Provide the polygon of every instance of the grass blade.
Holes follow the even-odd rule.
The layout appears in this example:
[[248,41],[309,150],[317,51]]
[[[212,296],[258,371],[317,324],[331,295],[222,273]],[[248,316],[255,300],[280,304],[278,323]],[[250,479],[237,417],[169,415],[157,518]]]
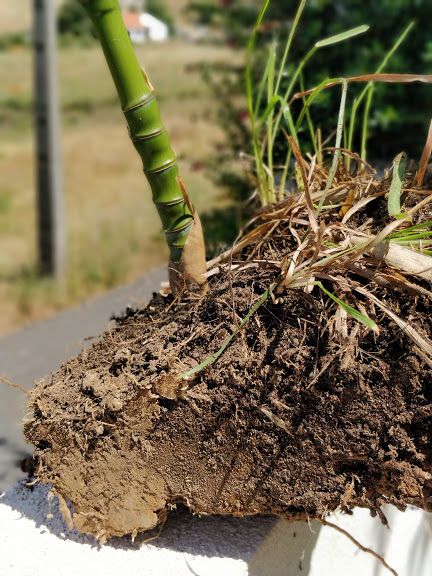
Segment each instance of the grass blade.
[[[340,84],[344,81],[348,83],[376,82],[387,83],[412,83],[416,82],[428,84],[432,84],[432,74],[415,74],[393,73],[372,73],[344,78],[334,78],[327,81],[324,86],[318,85],[323,89],[331,88]],[[317,85],[316,87],[300,92],[295,93],[291,98],[290,103],[298,99],[311,94],[319,87]]]
[[283,111],[283,115],[288,127],[290,134],[295,140],[298,145],[298,139],[296,127],[295,127],[293,119],[290,108],[288,105],[284,107]]
[[342,92],[339,112],[334,156],[333,157],[332,163],[326,185],[320,200],[317,212],[319,213],[323,206],[327,194],[331,187],[338,168],[341,156],[341,147],[343,132],[345,108],[346,106],[346,99],[348,84],[344,79],[342,82]]
[[377,333],[379,332],[377,324],[368,316],[363,314],[358,310],[348,304],[336,296],[331,292],[325,288],[321,281],[316,281],[312,284],[318,287],[350,316],[355,320],[370,329]]
[[[296,129],[298,130],[302,123],[304,118],[313,102],[325,88],[327,88],[329,83],[334,83],[339,84],[342,82],[342,78],[333,78],[331,79],[327,78],[318,85],[308,94],[306,94],[307,90],[304,89],[303,85],[301,85],[301,92],[298,94],[305,94],[302,97],[304,104],[296,122]],[[289,104],[291,104],[296,98],[297,94],[294,95]],[[306,100],[306,95],[308,96]]]
[[314,56],[315,52],[321,48],[335,44],[339,42],[345,41],[353,37],[366,31],[370,27],[363,25],[328,38],[317,42],[306,54],[299,63],[293,75],[285,93],[282,99],[282,103],[281,105],[282,109],[276,117],[273,133],[273,140],[275,140],[279,131],[280,124],[283,114],[283,109],[289,101],[291,95],[295,85],[301,76],[303,70],[311,58]]
[[[365,96],[367,95],[367,100],[363,117],[363,125],[361,150],[365,160],[366,156],[366,148],[368,132],[369,116],[373,94],[373,84],[371,81],[362,91],[358,97],[354,101],[351,113],[347,147],[351,150],[353,141],[355,127],[355,123],[357,111]],[[416,22],[412,21],[408,25],[402,32],[396,40],[394,44],[386,54],[375,72],[376,73],[382,72],[394,54],[405,40]],[[350,160],[349,157],[346,162],[349,170]]]
[[271,0],[264,0],[260,10],[251,35],[247,45],[246,54],[245,80],[246,92],[246,96],[251,126],[252,136],[252,143],[254,154],[259,185],[259,192],[262,205],[269,201],[267,186],[267,181],[266,174],[261,155],[256,125],[256,115],[254,101],[253,64],[253,54],[259,29],[269,6]]
[[286,64],[291,46],[296,31],[307,0],[301,0],[294,18],[286,44],[279,71],[275,89],[276,93],[278,93]]
[[424,232],[413,233],[409,233],[405,235],[401,235],[396,238],[395,238],[391,241],[395,242],[406,242],[408,243],[412,241],[416,241],[419,240],[432,238],[432,231],[422,231]]
[[407,158],[406,154],[402,152],[396,156],[393,162],[393,175],[388,197],[388,211],[390,215],[397,218],[401,216],[401,203],[400,201],[404,175],[407,165]]
[[[266,122],[267,128],[267,160],[269,175],[268,179],[270,196],[271,200],[274,200],[273,156],[273,136],[274,118],[273,113],[274,105],[273,105]],[[278,97],[275,93],[275,77],[276,55],[276,47],[274,43],[270,47],[268,59],[269,63],[267,81],[267,102],[271,106],[276,96],[278,101]]]
[[356,36],[364,33],[369,30],[369,25],[361,25],[356,27],[335,35],[319,41],[315,43],[315,48],[320,48],[325,47],[336,44],[340,42],[345,41],[352,38]]
[[405,236],[413,231],[422,230],[428,231],[428,229],[432,227],[432,220],[428,220],[405,228],[402,230],[397,231],[388,236],[389,239],[397,238],[398,237]]
[[[306,118],[311,140],[314,150],[315,155],[318,156],[318,147],[315,128],[314,127],[309,107],[305,98],[303,98],[303,105],[302,112],[305,111]],[[304,85],[303,73],[300,76],[300,84],[301,90],[305,90]],[[297,123],[295,128],[297,131]],[[299,114],[298,120],[300,116]]]
[[[372,82],[367,88],[367,96],[363,118],[362,125],[362,132],[361,143],[360,156],[363,161],[366,162],[367,156],[367,148],[368,132],[370,111],[374,92],[374,85]],[[347,145],[352,145],[351,143]]]
[[223,343],[221,347],[214,353],[209,356],[202,362],[188,371],[181,374],[180,377],[183,379],[187,379],[196,374],[202,371],[215,362],[225,351],[234,339],[250,320],[257,311],[266,301],[271,295],[278,285],[274,282],[260,297],[254,305],[252,306],[235,331],[232,332]]
[[257,122],[258,127],[260,127],[264,124],[265,124],[267,120],[271,114],[273,112],[276,105],[280,100],[280,98],[276,95],[274,95],[268,103],[264,111],[260,117],[259,118]]
[[288,140],[296,160],[298,168],[299,168],[301,177],[302,178],[307,210],[311,228],[315,233],[319,231],[318,223],[316,217],[308,183],[305,165],[305,162],[302,156],[299,148],[294,138],[288,135]]
[[269,70],[270,64],[269,59],[267,59],[266,65],[261,79],[257,93],[256,100],[254,106],[254,116],[257,117],[259,113],[261,106],[264,93],[264,90],[267,85],[267,79],[269,74]]

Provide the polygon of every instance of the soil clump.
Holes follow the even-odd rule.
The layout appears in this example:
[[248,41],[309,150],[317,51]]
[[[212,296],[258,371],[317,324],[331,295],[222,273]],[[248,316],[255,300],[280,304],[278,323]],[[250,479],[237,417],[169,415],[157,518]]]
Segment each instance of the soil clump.
[[[427,356],[389,315],[354,288],[364,287],[427,340],[432,338],[431,302],[428,281],[418,280],[419,291],[406,288],[402,278],[399,285],[376,283],[362,275],[373,258],[369,255],[350,269],[336,260],[320,280],[339,297],[374,320],[379,327],[379,334],[357,322],[316,286],[292,288],[266,298],[241,330],[238,326],[265,291],[280,278],[280,262],[298,247],[287,220],[269,235],[263,231],[233,261],[260,264],[236,269],[222,263],[209,280],[211,290],[204,296],[191,293],[179,298],[157,294],[145,310],[130,310],[90,348],[62,366],[58,372],[40,382],[31,394],[30,411],[25,424],[26,438],[35,445],[35,473],[38,481],[51,483],[57,496],[72,503],[73,512],[69,520],[75,527],[100,539],[142,532],[158,525],[176,504],[185,504],[193,513],[231,515],[273,514],[291,519],[322,518],[334,510],[350,511],[354,506],[365,506],[385,520],[380,508],[388,502],[403,510],[408,503],[432,510],[432,368]],[[368,221],[376,231],[388,222],[385,199],[380,195],[354,216],[356,230]],[[218,359],[189,378],[177,378],[217,352],[232,333],[236,335]],[[430,219],[428,211],[421,212],[413,224]],[[406,207],[413,200],[406,195]]]

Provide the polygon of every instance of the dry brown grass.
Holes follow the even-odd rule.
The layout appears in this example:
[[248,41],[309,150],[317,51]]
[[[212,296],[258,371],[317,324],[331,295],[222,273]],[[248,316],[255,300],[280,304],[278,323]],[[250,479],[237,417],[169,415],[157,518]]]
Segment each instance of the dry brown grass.
[[[0,4],[0,34],[6,33],[17,32],[28,30],[31,26],[31,17],[33,0],[2,0]],[[56,4],[59,5],[63,0],[55,0]]]
[[[257,276],[276,270],[278,274],[221,348],[192,369],[180,376],[185,379],[212,364],[263,304],[270,298],[277,304],[283,303],[289,290],[303,290],[309,294],[318,289],[336,305],[336,312],[328,321],[327,327],[334,338],[346,343],[349,333],[351,342],[358,346],[357,332],[361,325],[380,334],[379,323],[374,320],[384,313],[411,341],[414,348],[426,363],[432,368],[432,342],[424,331],[421,312],[415,312],[417,298],[424,298],[429,305],[432,298],[431,286],[432,280],[431,223],[432,190],[415,185],[418,178],[412,164],[409,170],[400,174],[393,163],[392,170],[385,170],[384,177],[379,177],[374,169],[355,154],[343,149],[328,149],[338,163],[329,165],[318,160],[324,154],[322,148],[313,156],[303,157],[294,139],[288,137],[297,167],[297,188],[280,202],[268,205],[261,209],[245,228],[245,232],[231,248],[208,263],[208,277],[230,271],[231,275],[241,274],[245,270],[255,269]],[[401,210],[395,217],[390,210],[392,190],[396,187],[401,200]],[[414,298],[409,318],[400,317],[400,303],[409,297]],[[338,151],[356,161],[355,170],[347,168]],[[356,323],[354,329],[349,324],[353,319]]]

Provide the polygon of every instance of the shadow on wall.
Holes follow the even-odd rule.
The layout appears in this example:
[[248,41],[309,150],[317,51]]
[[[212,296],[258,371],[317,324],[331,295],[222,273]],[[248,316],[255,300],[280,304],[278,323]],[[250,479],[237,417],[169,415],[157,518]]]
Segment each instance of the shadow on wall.
[[272,529],[262,541],[249,562],[249,576],[308,576],[310,572],[312,555],[318,539],[321,527],[318,522],[313,522],[309,525],[303,522],[290,522],[281,520],[276,521]]
[[[47,576],[57,576],[57,558],[62,557],[64,576],[75,574],[87,563],[96,562],[94,576],[105,573],[106,566],[120,566],[123,571],[133,574],[141,573],[143,565],[148,576],[187,576],[195,574],[202,576],[316,576],[384,576],[391,572],[372,555],[361,551],[344,535],[327,526],[322,527],[317,523],[292,523],[265,517],[236,518],[222,517],[196,517],[182,508],[171,514],[160,536],[150,542],[148,533],[133,543],[129,538],[116,539],[101,548],[95,540],[73,530],[68,531],[58,508],[57,499],[49,495],[49,487],[37,485],[30,489],[23,483],[18,483],[0,497],[0,544],[3,562],[11,567],[11,576],[33,576],[35,566],[43,565],[49,568]],[[350,534],[363,545],[377,551],[400,576],[430,576],[432,561],[432,515],[410,507],[404,513],[386,505],[383,509],[390,526],[385,526],[366,509],[355,509],[352,515],[339,513],[331,516],[332,521]],[[17,554],[15,550],[22,548],[24,542],[27,554]]]
[[[248,568],[247,572],[249,576],[305,576],[309,574],[310,559],[319,533],[319,526],[316,522],[311,525],[313,532],[307,524],[282,522],[269,517],[234,518],[230,517],[199,517],[193,515],[181,506],[178,511],[171,513],[159,537],[151,541],[152,548],[171,550],[192,557],[198,556],[210,558],[229,558],[240,561]],[[2,506],[6,506],[18,512],[20,516],[31,519],[42,533],[47,531],[59,539],[97,548],[102,549],[93,538],[82,535],[74,530],[68,530],[59,510],[57,498],[50,495],[50,486],[37,485],[30,489],[22,482],[17,484],[5,493],[0,500],[0,517]],[[118,550],[138,550],[144,546],[149,538],[148,533],[139,537],[133,542],[128,538],[117,538],[110,541],[105,547]]]

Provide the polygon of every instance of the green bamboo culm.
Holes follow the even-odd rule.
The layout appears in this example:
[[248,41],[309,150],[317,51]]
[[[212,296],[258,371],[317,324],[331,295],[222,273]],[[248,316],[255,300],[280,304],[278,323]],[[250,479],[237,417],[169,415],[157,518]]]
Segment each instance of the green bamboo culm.
[[[169,136],[161,120],[159,107],[151,86],[138,61],[123,21],[118,0],[80,0],[94,24],[107,62],[110,69],[129,128],[131,139],[143,162],[144,172],[151,187],[153,199],[159,213],[169,249],[171,263],[181,275],[183,271],[181,265],[185,245],[198,219],[182,188],[175,152],[171,146]],[[197,256],[205,261],[203,244]],[[198,268],[203,272],[203,264],[198,262]],[[198,234],[202,235],[200,224]]]

